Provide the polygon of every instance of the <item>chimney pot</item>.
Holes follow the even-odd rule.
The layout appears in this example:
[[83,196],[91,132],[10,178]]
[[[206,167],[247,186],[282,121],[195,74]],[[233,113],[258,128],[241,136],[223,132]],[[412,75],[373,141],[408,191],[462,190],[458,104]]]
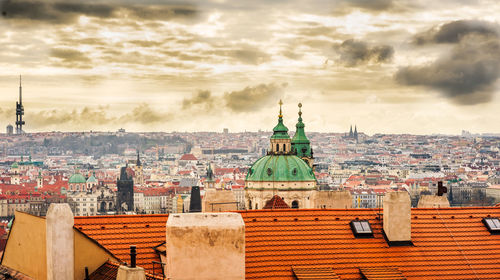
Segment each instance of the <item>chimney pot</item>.
[[135,268],[136,266],[136,255],[137,255],[136,251],[136,247],[135,245],[131,245],[130,248],[130,262],[131,262],[130,266],[131,268]]

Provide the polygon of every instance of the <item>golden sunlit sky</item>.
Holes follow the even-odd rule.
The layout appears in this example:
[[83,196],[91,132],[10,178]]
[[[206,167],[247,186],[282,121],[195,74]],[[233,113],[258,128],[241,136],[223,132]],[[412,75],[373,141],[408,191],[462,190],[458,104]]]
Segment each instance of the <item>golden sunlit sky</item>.
[[285,124],[293,131],[297,116],[297,103],[302,101],[306,131],[346,132],[353,123],[364,133],[458,134],[463,130],[500,133],[499,95],[500,59],[500,1],[492,0],[390,0],[284,1],[276,0],[228,1],[220,0],[180,1],[84,1],[0,0],[0,125],[15,124],[15,103],[18,96],[19,74],[23,74],[23,100],[27,132],[53,131],[115,130],[122,127],[130,131],[220,131],[224,128],[234,131],[270,130],[276,123],[278,100],[282,97]]

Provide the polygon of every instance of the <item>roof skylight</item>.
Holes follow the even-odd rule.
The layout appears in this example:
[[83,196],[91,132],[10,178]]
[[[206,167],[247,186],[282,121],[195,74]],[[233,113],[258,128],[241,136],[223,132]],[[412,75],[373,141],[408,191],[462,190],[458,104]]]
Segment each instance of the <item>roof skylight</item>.
[[350,225],[354,235],[357,237],[371,237],[373,236],[373,232],[371,227],[369,221],[365,220],[355,220],[350,222]]

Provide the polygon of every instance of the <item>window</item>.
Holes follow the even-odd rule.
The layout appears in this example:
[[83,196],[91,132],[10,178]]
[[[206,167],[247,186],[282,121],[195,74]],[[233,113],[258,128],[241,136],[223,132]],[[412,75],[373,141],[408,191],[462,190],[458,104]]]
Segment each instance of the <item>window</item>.
[[276,152],[280,151],[279,150],[279,144],[276,144]]
[[483,222],[489,231],[493,234],[500,234],[500,222],[499,218],[485,218],[484,217]]
[[298,209],[299,207],[299,202],[296,200],[295,199],[292,203],[292,204],[291,208]]
[[357,237],[373,237],[373,232],[370,225],[369,221],[365,220],[355,220],[350,222],[350,225],[354,235]]

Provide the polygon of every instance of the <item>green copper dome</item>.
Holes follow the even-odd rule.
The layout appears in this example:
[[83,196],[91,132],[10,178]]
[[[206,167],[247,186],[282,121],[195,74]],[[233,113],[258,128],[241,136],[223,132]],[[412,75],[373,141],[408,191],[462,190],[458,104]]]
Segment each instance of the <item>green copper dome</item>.
[[305,161],[294,155],[267,155],[259,159],[252,165],[247,174],[246,181],[275,181],[279,182],[290,181],[316,181],[316,179],[313,171]]
[[73,184],[87,183],[86,182],[86,180],[83,175],[76,173],[78,174],[73,174],[70,178],[68,182],[68,183]]
[[11,165],[11,169],[12,167],[14,169],[19,167],[18,163],[16,162],[15,162]]
[[96,178],[95,177],[95,173],[94,171],[93,175],[92,175],[88,178],[86,182],[89,183],[96,183],[98,182]]

